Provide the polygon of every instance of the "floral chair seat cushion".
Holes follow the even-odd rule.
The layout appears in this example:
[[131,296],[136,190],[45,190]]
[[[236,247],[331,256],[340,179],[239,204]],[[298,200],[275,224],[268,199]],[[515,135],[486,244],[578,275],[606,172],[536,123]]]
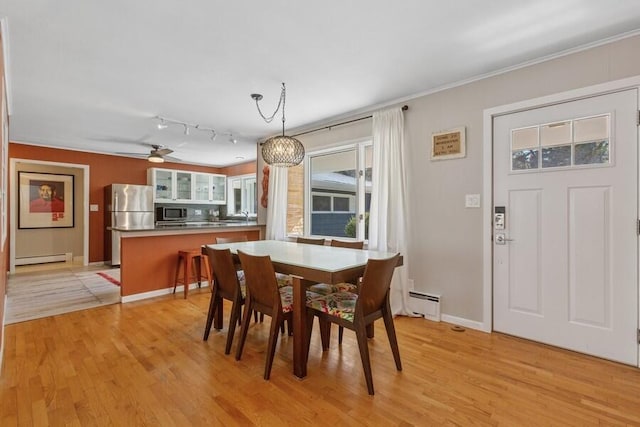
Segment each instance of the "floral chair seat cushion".
[[357,286],[349,283],[341,283],[333,284],[320,283],[312,285],[307,289],[313,292],[323,295],[326,295],[339,292],[351,292],[355,293],[357,290]]
[[246,284],[245,275],[243,270],[238,270],[236,273],[237,275],[241,290],[242,298],[246,298]]
[[351,292],[337,292],[315,298],[307,301],[307,307],[323,312],[327,313],[333,316],[342,318],[353,323],[354,318],[355,306],[359,295]]
[[276,278],[278,285],[279,289],[280,288],[288,286],[292,286],[293,280],[291,276],[286,274],[280,273],[276,273]]
[[[293,311],[293,290],[292,286],[284,286],[279,289],[283,311],[285,313]],[[321,295],[311,291],[306,291],[306,301],[308,302],[316,298],[322,297]]]

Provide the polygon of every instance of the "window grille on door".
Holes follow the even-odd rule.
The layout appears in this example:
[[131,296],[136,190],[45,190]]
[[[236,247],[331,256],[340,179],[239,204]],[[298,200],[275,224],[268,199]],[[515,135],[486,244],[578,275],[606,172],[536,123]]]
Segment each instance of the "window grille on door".
[[511,130],[511,171],[539,171],[546,169],[598,166],[610,165],[612,145],[610,135],[610,129],[611,113],[596,116],[572,119],[559,122],[535,125]]

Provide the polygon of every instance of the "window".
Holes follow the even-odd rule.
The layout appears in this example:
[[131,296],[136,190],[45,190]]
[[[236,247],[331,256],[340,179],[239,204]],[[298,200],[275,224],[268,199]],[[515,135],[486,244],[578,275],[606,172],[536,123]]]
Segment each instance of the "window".
[[[305,164],[304,174],[300,174],[304,181],[304,214],[297,210],[288,212],[288,233],[366,240],[371,190],[372,158],[372,148],[371,141],[360,143],[308,154]],[[291,207],[294,195],[300,192],[289,176],[289,207]],[[293,218],[295,212],[297,217]]]
[[241,215],[243,211],[248,211],[250,215],[257,215],[256,189],[256,174],[250,174],[248,175],[236,176],[228,178],[227,214],[228,215]]
[[511,145],[512,171],[538,171],[555,168],[568,168],[576,166],[605,166],[610,164],[610,114],[606,114],[597,116],[582,118],[547,124],[543,124],[524,128],[515,129],[511,130]]

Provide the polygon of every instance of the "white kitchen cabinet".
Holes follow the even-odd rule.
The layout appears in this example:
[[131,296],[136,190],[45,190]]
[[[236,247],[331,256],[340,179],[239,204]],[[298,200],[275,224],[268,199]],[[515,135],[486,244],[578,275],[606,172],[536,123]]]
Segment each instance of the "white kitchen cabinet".
[[210,204],[226,204],[226,175],[211,174],[188,171],[176,170],[157,168],[149,168],[148,171],[147,183],[154,188],[154,203],[177,203]]
[[194,195],[194,201],[213,204],[226,204],[226,176],[218,174],[194,173],[194,177],[193,179],[195,184]]

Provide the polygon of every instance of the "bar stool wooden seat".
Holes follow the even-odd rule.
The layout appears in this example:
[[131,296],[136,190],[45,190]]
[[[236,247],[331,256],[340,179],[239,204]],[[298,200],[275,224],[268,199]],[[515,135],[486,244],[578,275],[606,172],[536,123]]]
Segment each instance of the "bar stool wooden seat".
[[184,298],[186,299],[188,295],[189,283],[197,281],[200,288],[202,279],[206,279],[208,286],[211,286],[211,270],[208,258],[201,253],[201,248],[188,250],[180,250],[178,253],[173,293],[175,293],[178,284],[183,284],[184,288]]

